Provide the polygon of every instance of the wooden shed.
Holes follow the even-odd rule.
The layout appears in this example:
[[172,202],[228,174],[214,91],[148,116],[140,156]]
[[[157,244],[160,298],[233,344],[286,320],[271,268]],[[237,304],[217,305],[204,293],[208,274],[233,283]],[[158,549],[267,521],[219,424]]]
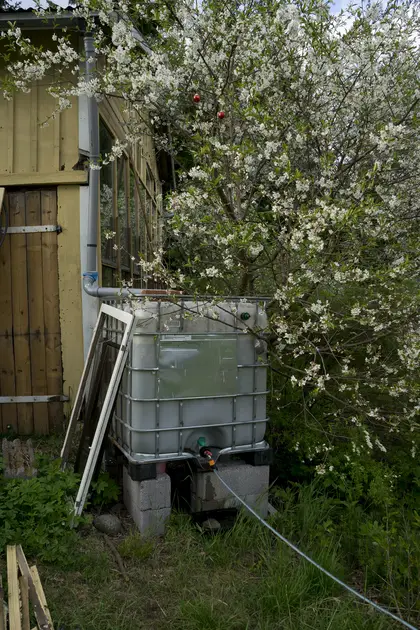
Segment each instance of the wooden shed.
[[[89,189],[89,154],[88,101],[85,96],[73,99],[71,108],[52,118],[56,102],[47,91],[46,79],[33,84],[29,93],[16,93],[9,101],[0,95],[0,283],[0,433],[43,434],[62,429],[76,393],[98,307],[98,300],[83,293],[81,275],[85,271]],[[134,286],[147,287],[147,281],[132,260],[141,251],[147,256],[152,242],[160,239],[160,210],[161,188],[152,140],[147,135],[135,148],[101,170],[98,247],[99,286],[117,286],[121,280],[134,278]],[[118,100],[108,99],[99,104],[100,151],[106,154],[117,138],[124,139],[124,119]],[[26,36],[51,44],[51,31],[58,24],[48,24],[30,11],[18,11],[11,14],[0,13],[0,29],[10,20],[18,24]],[[74,18],[71,13],[60,13],[59,27],[71,28]],[[115,239],[107,240],[104,233],[110,230],[116,233]],[[81,43],[81,34],[74,33],[76,44]]]

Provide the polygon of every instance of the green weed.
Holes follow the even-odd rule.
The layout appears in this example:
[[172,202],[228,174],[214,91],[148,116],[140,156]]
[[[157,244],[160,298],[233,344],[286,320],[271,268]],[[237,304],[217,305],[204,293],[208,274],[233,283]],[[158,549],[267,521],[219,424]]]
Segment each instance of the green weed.
[[152,540],[143,538],[138,531],[133,531],[121,542],[118,548],[119,552],[123,558],[132,559],[144,560],[152,556],[155,548],[155,544]]

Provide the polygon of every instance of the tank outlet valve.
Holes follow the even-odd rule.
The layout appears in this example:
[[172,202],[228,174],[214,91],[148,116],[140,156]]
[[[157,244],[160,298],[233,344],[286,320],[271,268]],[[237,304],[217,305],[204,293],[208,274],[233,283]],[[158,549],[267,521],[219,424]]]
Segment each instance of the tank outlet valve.
[[207,460],[207,462],[211,468],[215,466],[215,460],[213,459],[213,455],[211,451],[206,446],[202,446],[199,452],[200,456]]
[[197,441],[197,444],[199,448],[202,448],[206,446],[206,438],[204,437],[199,437]]

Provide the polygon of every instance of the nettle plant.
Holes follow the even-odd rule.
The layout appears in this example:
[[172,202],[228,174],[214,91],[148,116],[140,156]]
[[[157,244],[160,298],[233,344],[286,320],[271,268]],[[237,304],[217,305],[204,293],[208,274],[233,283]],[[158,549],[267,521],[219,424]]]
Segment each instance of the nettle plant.
[[[165,211],[173,216],[165,228],[173,256],[170,260],[160,248],[152,261],[139,260],[144,269],[170,286],[203,293],[270,296],[270,360],[276,372],[274,400],[280,414],[287,414],[292,400],[295,447],[301,459],[315,463],[319,473],[345,474],[346,468],[367,457],[379,459],[396,444],[410,458],[415,458],[418,443],[420,338],[419,333],[420,76],[419,71],[420,14],[414,1],[371,2],[367,8],[352,7],[334,16],[325,0],[231,0],[115,2],[111,0],[83,0],[74,13],[85,17],[93,32],[100,64],[95,78],[87,84],[79,69],[80,56],[65,33],[54,34],[52,51],[38,49],[14,26],[4,36],[13,50],[5,90],[30,89],[31,82],[55,71],[75,80],[52,85],[50,91],[57,99],[57,109],[69,107],[71,95],[118,96],[127,118],[127,136],[106,159],[114,159],[150,130],[158,148],[171,154],[176,170],[176,184],[165,200]],[[146,25],[149,54],[145,53],[132,29]],[[93,22],[91,9],[100,14]]]

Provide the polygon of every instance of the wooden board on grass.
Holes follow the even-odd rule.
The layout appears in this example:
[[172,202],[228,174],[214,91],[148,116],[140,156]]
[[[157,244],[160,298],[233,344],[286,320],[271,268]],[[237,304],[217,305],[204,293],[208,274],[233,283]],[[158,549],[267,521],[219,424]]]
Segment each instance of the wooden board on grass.
[[25,576],[21,575],[19,579],[22,609],[22,630],[30,630],[30,622],[29,599],[29,592],[28,581]]
[[47,603],[45,595],[40,578],[37,567],[33,565],[30,569],[31,574],[35,590],[42,605],[49,622],[51,630],[54,630],[53,625],[52,619]]
[[52,625],[51,625],[43,603],[41,600],[34,582],[32,574],[21,546],[19,544],[16,548],[17,560],[21,574],[28,579],[29,591],[29,596],[33,607],[39,630],[53,630]]
[[0,630],[5,630],[5,612],[3,603],[4,599],[4,591],[2,581],[2,577],[0,573]]
[[7,567],[8,589],[9,619],[9,624],[10,630],[22,630],[20,612],[19,588],[18,575],[18,566],[15,546],[7,546]]

